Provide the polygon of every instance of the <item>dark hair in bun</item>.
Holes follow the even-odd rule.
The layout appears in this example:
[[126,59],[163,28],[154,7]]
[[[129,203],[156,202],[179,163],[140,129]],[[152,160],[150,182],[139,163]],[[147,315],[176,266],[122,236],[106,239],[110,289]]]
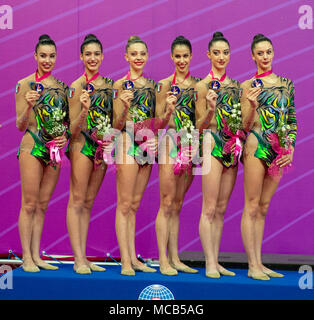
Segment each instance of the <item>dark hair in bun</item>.
[[94,34],[89,34],[85,36],[83,43],[82,43],[80,48],[81,54],[83,53],[85,46],[89,44],[94,43],[98,44],[100,46],[101,52],[103,52],[103,48],[101,43],[98,39]]
[[213,35],[213,36],[208,45],[208,50],[210,50],[210,49],[214,43],[219,41],[223,41],[228,44],[228,47],[230,47],[229,41],[224,37],[223,33],[219,32],[215,32]]
[[184,45],[188,47],[190,51],[191,54],[192,52],[192,47],[191,43],[188,39],[181,35],[177,37],[173,41],[171,45],[171,53],[173,53],[173,51],[175,47],[175,46],[180,45]]
[[251,46],[251,51],[253,54],[253,51],[257,43],[265,41],[269,42],[272,46],[273,45],[271,40],[262,34],[256,34],[253,39]]
[[45,34],[44,34],[40,36],[37,45],[36,43],[35,52],[37,52],[37,51],[39,47],[39,46],[44,45],[53,45],[56,49],[56,45],[55,42],[51,39],[49,35]]

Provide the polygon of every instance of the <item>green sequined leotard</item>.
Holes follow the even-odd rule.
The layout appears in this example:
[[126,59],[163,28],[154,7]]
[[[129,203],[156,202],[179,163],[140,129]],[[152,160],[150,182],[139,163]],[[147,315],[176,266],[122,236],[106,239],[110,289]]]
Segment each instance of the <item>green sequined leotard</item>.
[[258,141],[258,145],[254,155],[265,162],[268,167],[277,156],[277,154],[273,149],[271,145],[270,134],[275,133],[283,126],[288,126],[287,135],[290,139],[292,146],[295,145],[297,126],[296,115],[294,103],[294,87],[292,81],[282,77],[278,77],[279,83],[277,86],[263,88],[261,93],[258,98],[259,107],[256,109],[259,116],[260,124],[261,128],[253,128],[251,131],[256,137]]
[[[37,131],[33,132],[28,129],[26,130],[32,137],[34,141],[34,145],[32,151],[31,149],[31,154],[37,158],[46,166],[50,163],[50,155],[48,147],[47,148],[46,143],[54,139],[49,133],[48,126],[54,110],[58,109],[66,113],[66,115],[63,120],[64,125],[69,128],[69,114],[67,96],[68,87],[62,82],[56,79],[56,83],[55,87],[48,87],[43,90],[40,97],[36,103],[33,108],[35,114],[37,125]],[[66,136],[69,137],[69,132],[67,129]],[[19,149],[17,157],[19,157],[21,150]]]

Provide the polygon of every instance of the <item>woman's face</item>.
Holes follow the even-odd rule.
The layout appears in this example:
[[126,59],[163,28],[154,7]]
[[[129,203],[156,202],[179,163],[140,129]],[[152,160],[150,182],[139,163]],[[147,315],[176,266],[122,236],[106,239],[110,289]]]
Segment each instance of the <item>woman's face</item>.
[[227,66],[229,62],[230,58],[230,49],[228,44],[224,41],[217,41],[212,44],[212,45],[209,51],[207,51],[207,55],[211,61],[212,67],[219,70],[220,69],[225,69]]
[[129,64],[131,69],[138,72],[142,71],[144,68],[148,59],[148,54],[146,46],[142,43],[134,43],[129,46],[126,53],[125,54],[125,58],[126,60]]
[[271,43],[267,41],[263,41],[256,44],[253,50],[252,57],[256,64],[258,69],[265,71],[271,70],[272,66],[273,56],[274,58],[274,52],[273,47]]
[[185,45],[176,45],[173,49],[173,51],[171,55],[171,58],[173,61],[177,72],[186,73],[189,71],[189,66],[192,58],[192,54],[190,51],[189,47]]
[[90,71],[92,73],[98,72],[98,71],[103,59],[103,54],[99,45],[100,44],[95,43],[91,43],[89,44],[88,44],[84,47],[83,52],[80,56],[80,57],[84,64],[85,69]]
[[46,73],[51,72],[55,65],[57,55],[55,46],[51,45],[40,45],[34,55],[36,62],[37,60],[38,67],[38,71],[41,73]]

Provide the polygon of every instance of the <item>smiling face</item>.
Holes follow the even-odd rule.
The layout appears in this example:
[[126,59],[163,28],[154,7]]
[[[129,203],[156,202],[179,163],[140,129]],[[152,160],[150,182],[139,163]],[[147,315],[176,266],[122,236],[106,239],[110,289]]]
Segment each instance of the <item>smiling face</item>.
[[41,74],[51,72],[55,65],[57,56],[56,49],[54,45],[40,45],[34,55],[36,62],[37,60],[38,68],[38,72]]
[[227,66],[229,62],[230,58],[230,49],[228,44],[224,41],[215,41],[207,52],[207,55],[211,61],[212,67],[214,70],[218,70],[225,69]]
[[127,52],[125,54],[125,58],[128,63],[129,63],[130,67],[130,69],[135,71],[138,72],[142,71],[146,64],[148,58],[148,54],[146,46],[142,43],[133,43],[127,48]]
[[87,70],[91,73],[99,72],[98,71],[100,66],[103,59],[103,54],[99,45],[100,44],[95,43],[91,43],[84,46],[83,52],[80,56],[80,57],[84,64],[85,68],[85,70]]
[[176,45],[173,49],[171,56],[172,61],[173,60],[175,67],[176,72],[185,73],[189,72],[189,66],[192,58],[192,54],[190,51],[189,47],[185,45]]
[[252,58],[255,62],[257,66],[258,70],[265,72],[271,70],[272,68],[272,63],[274,55],[274,52],[273,47],[271,43],[267,41],[261,41],[255,45],[254,50],[253,48]]

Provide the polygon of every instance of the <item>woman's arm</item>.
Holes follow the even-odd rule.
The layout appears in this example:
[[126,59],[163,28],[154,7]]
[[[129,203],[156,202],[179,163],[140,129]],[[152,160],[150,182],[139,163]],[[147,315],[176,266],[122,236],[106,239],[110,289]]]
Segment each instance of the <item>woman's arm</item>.
[[25,80],[17,84],[18,91],[17,91],[15,95],[16,109],[16,127],[21,131],[25,131],[28,126],[30,114],[34,105],[35,105],[40,96],[36,91],[28,89],[28,82]]
[[156,98],[156,112],[155,110],[156,118],[163,119],[163,122],[160,129],[161,129],[165,128],[168,124],[175,107],[177,101],[177,97],[171,93],[168,89],[167,83],[164,81],[160,81],[157,85],[156,94],[155,92]]
[[197,92],[198,97],[196,102],[195,103],[196,124],[196,128],[198,129],[200,133],[202,133],[204,129],[208,128],[209,125],[215,113],[216,104],[217,98],[217,94],[212,90],[207,90],[206,86],[202,83],[201,82],[196,85],[195,89]]
[[256,110],[258,106],[258,104],[257,100],[258,96],[261,92],[261,88],[253,88],[249,87],[249,81],[246,81],[240,85],[243,90],[242,96],[240,100],[241,106],[242,120],[243,128],[247,133],[251,129],[254,123],[255,118],[256,114]]
[[133,98],[133,92],[130,90],[123,90],[121,89],[121,85],[119,85],[120,81],[114,82],[113,89],[117,91],[117,96],[114,98],[113,103],[113,128],[114,128],[120,131],[125,127],[130,105],[131,105],[131,101]]
[[87,116],[91,101],[89,95],[86,90],[82,90],[79,83],[72,83],[70,90],[73,90],[73,94],[71,98],[69,98],[69,109],[70,127],[70,131],[73,138],[77,137],[81,131],[86,121]]

